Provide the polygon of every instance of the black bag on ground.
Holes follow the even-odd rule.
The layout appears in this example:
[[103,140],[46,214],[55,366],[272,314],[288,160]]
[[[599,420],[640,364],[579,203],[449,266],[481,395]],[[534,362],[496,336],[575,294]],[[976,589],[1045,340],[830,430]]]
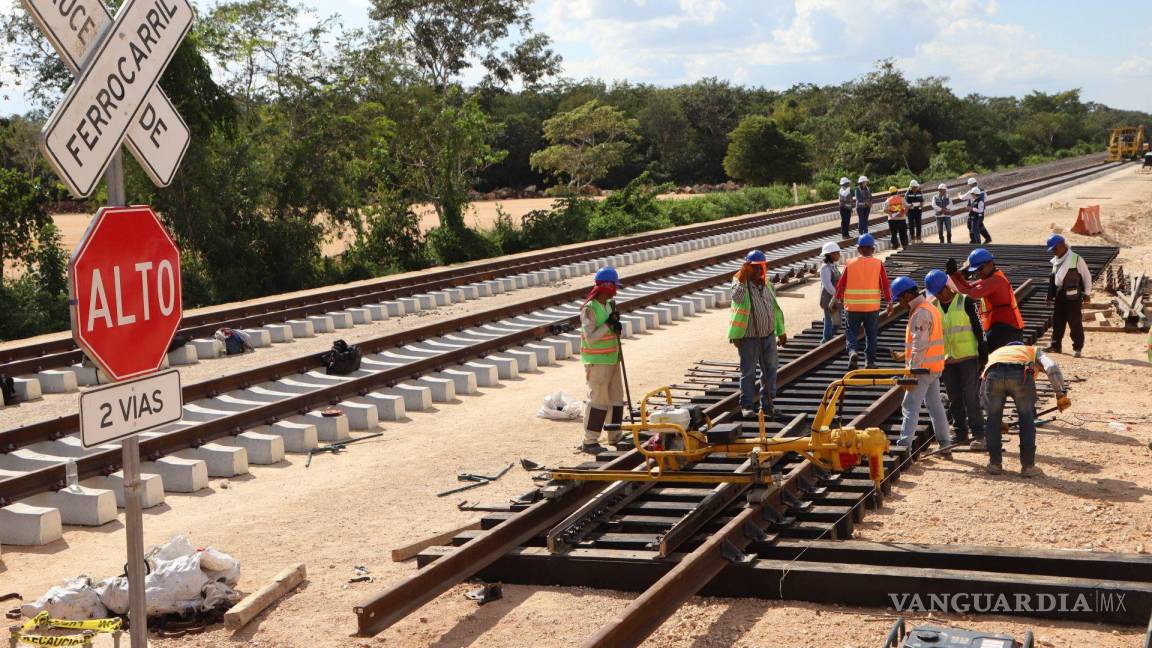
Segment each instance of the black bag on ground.
[[166,352],[171,352],[183,347],[191,341],[191,337],[184,334],[177,333],[173,337]]
[[17,396],[14,384],[14,379],[5,375],[0,375],[0,392],[2,392],[2,401],[5,406],[17,404]]
[[326,368],[326,373],[330,375],[346,375],[359,369],[361,365],[362,354],[358,346],[348,344],[342,339],[334,342],[331,350],[321,356]]

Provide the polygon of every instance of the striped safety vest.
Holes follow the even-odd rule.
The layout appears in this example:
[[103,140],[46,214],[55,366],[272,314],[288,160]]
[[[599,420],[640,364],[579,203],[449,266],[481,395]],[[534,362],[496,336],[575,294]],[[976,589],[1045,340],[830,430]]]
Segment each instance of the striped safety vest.
[[[992,304],[990,300],[986,297],[981,299],[980,305],[981,317],[984,330],[988,331],[992,325],[991,316],[992,310],[998,308],[1011,308],[1015,321],[1015,328],[1023,330],[1024,323],[1013,291],[1009,290],[1010,300],[1008,304]],[[992,276],[999,275],[1008,281],[1006,277],[1002,271],[998,270]]]
[[941,310],[943,317],[943,330],[946,355],[948,359],[959,360],[979,356],[979,342],[972,328],[968,315],[965,309],[967,297],[962,294],[956,294],[947,312]]
[[1035,363],[1037,354],[1036,347],[1016,344],[1001,347],[997,349],[990,354],[982,376],[986,376],[988,369],[997,364],[1011,364],[1030,365]]
[[[941,312],[934,304],[924,301],[917,306],[909,315],[909,319],[906,329],[905,357],[908,368],[927,368],[930,373],[938,374],[943,371],[945,363],[945,346],[943,330],[943,316]],[[916,313],[921,309],[926,309],[931,314],[932,324],[929,340],[929,344],[922,362],[918,367],[911,367],[912,353],[912,323]]]
[[[588,340],[581,326],[581,357],[584,364],[599,364],[612,365],[619,362],[620,349],[618,337],[613,332],[609,331],[601,337],[594,340]],[[605,305],[593,299],[588,301],[585,307],[591,309],[597,329],[603,327],[609,317],[610,311]]]
[[846,265],[845,274],[847,274],[844,304],[845,309],[850,312],[876,312],[880,310],[882,292],[880,286],[883,263],[874,257],[859,257],[852,260]]

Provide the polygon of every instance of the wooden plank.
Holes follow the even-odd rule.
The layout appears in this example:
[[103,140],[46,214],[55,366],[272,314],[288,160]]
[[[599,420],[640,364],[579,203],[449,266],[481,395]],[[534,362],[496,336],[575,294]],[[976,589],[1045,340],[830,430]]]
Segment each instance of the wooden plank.
[[452,530],[435,535],[405,546],[392,550],[390,559],[394,562],[400,562],[414,557],[424,549],[431,546],[448,544],[455,536],[466,531],[481,529],[481,522],[477,520]]
[[224,619],[225,627],[233,631],[243,627],[271,605],[301,584],[306,578],[305,564],[301,563],[284,569],[258,591],[242,600],[225,614]]

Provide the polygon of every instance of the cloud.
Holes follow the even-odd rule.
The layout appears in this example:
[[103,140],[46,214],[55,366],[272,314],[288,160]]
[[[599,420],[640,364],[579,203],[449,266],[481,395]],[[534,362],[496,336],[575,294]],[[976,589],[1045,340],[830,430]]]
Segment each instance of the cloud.
[[1119,65],[1115,72],[1116,76],[1123,78],[1136,78],[1152,76],[1152,57],[1147,57],[1135,56],[1128,59]]

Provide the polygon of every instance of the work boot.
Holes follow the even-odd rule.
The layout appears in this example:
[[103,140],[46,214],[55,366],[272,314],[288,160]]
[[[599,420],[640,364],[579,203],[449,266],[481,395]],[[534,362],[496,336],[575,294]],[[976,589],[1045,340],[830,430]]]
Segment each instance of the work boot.
[[756,418],[756,411],[749,408],[741,408],[740,412],[741,418],[746,419],[752,419]]
[[1082,352],[1079,350],[1074,350],[1073,353],[1073,357],[1078,358],[1082,357]]
[[1001,463],[989,463],[985,468],[985,472],[991,475],[1000,475],[1004,472]]
[[581,452],[593,455],[597,455],[601,453],[606,451],[606,448],[597,443],[590,444],[586,443],[581,445]]
[[870,369],[869,370],[878,368],[876,362],[872,361],[866,363],[866,369]]
[[1021,476],[1027,478],[1044,476],[1043,472],[1038,466],[1034,465],[1030,465],[1028,466],[1023,466],[1021,469]]
[[986,443],[984,437],[974,437],[969,446],[970,449],[976,451],[982,451],[986,450]]
[[1061,354],[1062,350],[1060,346],[1054,345],[1050,345],[1044,349],[1045,353]]
[[848,365],[848,371],[853,371],[857,370],[859,365],[859,360],[857,352],[852,352],[849,354]]
[[953,455],[951,451],[944,451],[942,452],[936,452],[936,456],[948,461],[953,461]]

